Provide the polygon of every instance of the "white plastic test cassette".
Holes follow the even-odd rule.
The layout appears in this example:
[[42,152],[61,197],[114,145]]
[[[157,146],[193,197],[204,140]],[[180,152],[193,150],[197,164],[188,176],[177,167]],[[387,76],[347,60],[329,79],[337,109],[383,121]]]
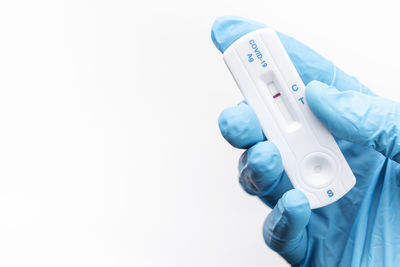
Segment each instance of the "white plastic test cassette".
[[224,59],[247,102],[254,110],[260,122],[266,137],[277,146],[281,154],[284,168],[294,187],[304,192],[309,201],[311,208],[318,208],[329,204],[339,199],[355,185],[355,178],[344,157],[331,134],[318,120],[312,113],[308,106],[305,96],[305,87],[289,57],[274,30],[270,28],[264,28],[247,34],[235,41],[224,53]]

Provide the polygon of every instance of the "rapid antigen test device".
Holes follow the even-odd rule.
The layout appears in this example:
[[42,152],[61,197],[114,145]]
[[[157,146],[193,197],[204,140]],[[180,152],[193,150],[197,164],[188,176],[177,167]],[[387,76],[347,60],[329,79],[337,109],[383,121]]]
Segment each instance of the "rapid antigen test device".
[[334,139],[330,132],[326,129],[312,113],[305,98],[305,86],[274,30],[270,28],[261,28],[246,34],[233,42],[223,53],[223,57],[236,82],[247,102],[255,111],[267,139],[276,145],[280,152],[284,168],[294,187],[302,191],[308,198],[311,208],[318,208],[329,204],[339,199],[349,191],[355,185],[355,177]]

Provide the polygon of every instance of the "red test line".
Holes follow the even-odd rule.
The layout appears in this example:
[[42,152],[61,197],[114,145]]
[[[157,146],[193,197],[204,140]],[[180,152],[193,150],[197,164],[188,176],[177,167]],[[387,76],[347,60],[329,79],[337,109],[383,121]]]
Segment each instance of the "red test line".
[[278,98],[276,97],[280,96],[280,93],[278,93],[274,95],[273,98]]

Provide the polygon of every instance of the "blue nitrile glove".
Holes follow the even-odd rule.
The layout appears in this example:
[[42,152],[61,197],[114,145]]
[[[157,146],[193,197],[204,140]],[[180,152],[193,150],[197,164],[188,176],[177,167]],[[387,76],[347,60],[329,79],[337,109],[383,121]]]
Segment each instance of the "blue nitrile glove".
[[[310,210],[306,197],[298,190],[294,189],[284,171],[278,149],[270,142],[265,139],[255,113],[246,103],[224,110],[219,117],[219,127],[225,139],[236,148],[247,149],[242,155],[239,162],[240,183],[246,192],[256,196],[273,209],[266,219],[263,231],[265,243],[293,265],[313,266],[400,266],[400,104],[375,95],[353,77],[346,74],[320,55],[291,37],[277,33],[302,79],[306,85],[306,99],[312,111],[323,124],[331,131],[357,179],[355,187],[347,194],[335,203],[319,209]],[[233,42],[241,36],[249,32],[266,26],[256,22],[234,17],[222,17],[213,24],[212,36],[214,43],[222,52]]]

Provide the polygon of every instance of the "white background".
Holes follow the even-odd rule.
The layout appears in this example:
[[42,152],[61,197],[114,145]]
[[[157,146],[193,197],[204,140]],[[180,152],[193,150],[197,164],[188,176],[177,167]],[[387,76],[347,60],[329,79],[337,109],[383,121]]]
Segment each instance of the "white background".
[[237,183],[237,160],[241,152],[230,147],[219,134],[216,119],[223,108],[234,105],[242,99],[218,51],[214,48],[210,38],[210,29],[214,18],[223,15],[239,15],[261,21],[306,43],[382,95],[400,100],[398,80],[400,67],[399,8],[394,1],[250,1],[240,0],[104,1],[23,1],[0,1],[0,266],[158,266],[162,267],[247,266],[287,266],[284,261],[264,245],[261,232],[263,222],[270,210],[254,198],[245,194]]

